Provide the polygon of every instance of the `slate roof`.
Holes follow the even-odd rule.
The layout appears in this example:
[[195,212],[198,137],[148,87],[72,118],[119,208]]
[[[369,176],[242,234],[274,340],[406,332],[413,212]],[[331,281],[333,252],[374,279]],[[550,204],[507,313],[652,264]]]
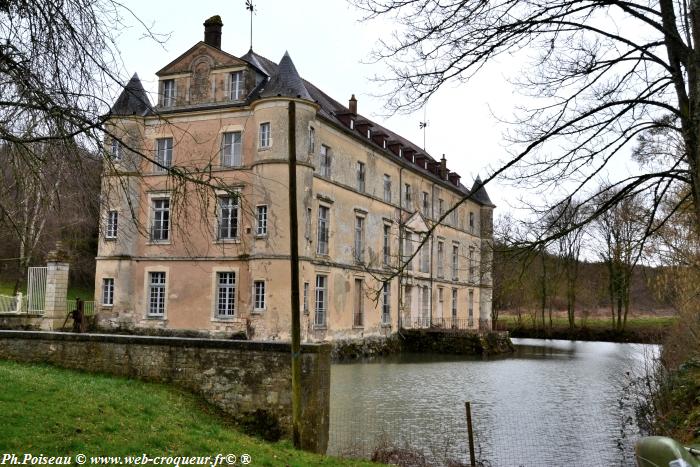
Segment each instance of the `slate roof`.
[[302,79],[299,75],[293,62],[288,52],[285,53],[279,64],[275,73],[270,78],[269,82],[265,85],[260,93],[260,97],[269,97],[280,96],[293,97],[312,100],[310,95],[306,88]]
[[131,116],[133,115],[144,116],[150,113],[152,109],[150,100],[136,72],[126,85],[110,110],[110,115],[121,116]]
[[493,203],[490,199],[481,179],[480,176],[477,176],[472,187],[471,191],[475,192],[472,199],[484,205],[495,207]]

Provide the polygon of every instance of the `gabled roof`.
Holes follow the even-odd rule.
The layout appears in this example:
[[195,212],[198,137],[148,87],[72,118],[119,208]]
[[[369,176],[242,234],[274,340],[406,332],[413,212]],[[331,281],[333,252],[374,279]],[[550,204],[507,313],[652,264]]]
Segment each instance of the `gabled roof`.
[[121,116],[130,116],[134,115],[143,116],[151,112],[152,107],[148,96],[143,87],[138,75],[135,73],[123,89],[120,95],[110,110],[110,115]]
[[475,192],[472,199],[484,205],[495,207],[493,203],[490,199],[483,183],[479,176],[477,176],[472,187],[471,191]]
[[260,94],[261,97],[271,97],[278,96],[293,97],[311,100],[312,99],[296,69],[294,64],[288,52],[285,53],[279,64],[275,73],[271,76],[269,81],[263,88]]
[[240,58],[226,52],[210,45],[202,41],[199,41],[189,49],[155,73],[159,77],[165,75],[190,71],[193,60],[199,57],[205,52],[214,62],[214,66],[227,66],[244,65],[245,61]]

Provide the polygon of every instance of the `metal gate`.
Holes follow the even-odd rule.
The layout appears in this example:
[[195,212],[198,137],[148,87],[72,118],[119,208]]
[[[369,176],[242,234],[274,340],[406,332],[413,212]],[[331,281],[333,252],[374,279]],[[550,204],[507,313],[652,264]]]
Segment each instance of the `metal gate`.
[[28,267],[27,294],[27,314],[44,314],[46,293],[47,271],[47,267]]

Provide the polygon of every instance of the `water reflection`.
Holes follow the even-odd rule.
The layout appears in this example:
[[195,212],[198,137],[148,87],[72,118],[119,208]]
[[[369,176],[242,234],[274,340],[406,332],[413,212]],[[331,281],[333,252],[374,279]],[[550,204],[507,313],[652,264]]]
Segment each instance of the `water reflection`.
[[618,445],[622,414],[618,401],[625,373],[640,367],[645,356],[658,350],[655,346],[643,345],[527,339],[513,339],[518,351],[510,357],[488,358],[406,354],[369,362],[332,365],[331,434],[330,454],[367,453],[378,443],[420,446],[429,458],[445,463],[447,459],[465,460],[467,455],[464,401],[472,401],[474,421],[482,456],[494,465],[624,465],[632,459],[622,457]]

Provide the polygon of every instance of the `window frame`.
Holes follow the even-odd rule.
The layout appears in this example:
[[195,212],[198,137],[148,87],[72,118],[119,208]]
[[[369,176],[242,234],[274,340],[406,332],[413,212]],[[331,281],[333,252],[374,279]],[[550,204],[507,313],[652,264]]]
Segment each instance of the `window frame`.
[[382,247],[383,265],[388,267],[391,263],[391,225],[387,224],[383,224],[383,240]]
[[423,213],[426,217],[430,215],[430,200],[429,193],[424,191],[423,191],[421,195],[421,201]]
[[[220,166],[229,168],[232,167],[241,167],[243,164],[243,144],[242,137],[243,139],[242,131],[239,130],[235,131],[229,131],[223,132],[221,137],[220,158]],[[230,148],[230,154],[226,154],[226,149]],[[232,138],[230,142],[226,141],[228,137]],[[238,141],[236,142],[236,136],[238,137]],[[229,160],[227,164],[227,156]]]
[[[330,252],[330,206],[319,204],[317,212],[318,213],[317,224],[317,246],[316,253],[319,255],[328,256]],[[326,216],[321,216],[322,212],[324,212]],[[321,247],[325,245],[325,249]]]
[[319,154],[319,174],[323,177],[330,178],[332,173],[332,169],[331,148],[325,144],[321,144],[321,148]]
[[256,205],[256,222],[255,233],[256,237],[266,237],[268,234],[268,226],[269,208],[267,204]]
[[383,198],[385,202],[390,203],[392,202],[391,184],[391,176],[387,174],[384,174],[383,183]]
[[[172,137],[163,137],[159,138],[156,138],[155,159],[153,170],[156,173],[163,173],[173,166],[173,152],[174,143]],[[160,147],[162,143],[164,147]]]
[[364,328],[364,308],[363,291],[364,281],[362,278],[356,277],[354,281],[354,287],[353,320],[353,328]]
[[391,287],[389,282],[384,282],[382,288],[382,299],[381,322],[382,326],[391,326]]
[[365,228],[366,220],[364,215],[355,214],[353,256],[355,263],[360,264],[364,264],[365,256]]
[[[238,308],[237,304],[238,296],[238,292],[237,271],[227,270],[217,270],[215,273],[215,294],[214,317],[219,320],[224,319],[231,319],[236,317]],[[230,312],[225,309],[225,313],[221,313],[222,307],[221,308],[222,290],[228,290],[233,297],[229,297],[229,293],[226,294],[226,305],[230,305]],[[222,284],[222,275],[232,275],[233,280],[229,283]]]
[[459,244],[452,244],[452,281],[459,281]]
[[[168,276],[167,271],[159,270],[147,271],[147,288],[148,292],[147,309],[147,317],[164,319],[167,312],[167,286]],[[154,295],[153,294],[154,290],[162,290],[156,298],[158,308],[162,308],[162,312],[153,312]],[[162,275],[162,282],[154,283],[154,278],[155,274]]]
[[[170,196],[154,196],[150,198],[151,217],[149,242],[154,243],[158,243],[165,244],[170,243],[172,238],[171,233],[171,215]],[[157,207],[159,202],[166,203],[167,201],[167,206]],[[160,223],[160,227],[156,228],[158,223]],[[156,232],[161,232],[157,236]]]
[[361,161],[357,161],[356,168],[356,174],[357,190],[363,194],[366,190],[366,167],[365,163]]
[[259,125],[258,149],[263,150],[268,149],[272,147],[271,122],[261,122]]
[[437,278],[444,278],[444,240],[438,240],[437,249]]
[[327,324],[328,296],[328,275],[324,274],[316,274],[315,299],[314,328],[326,328]]
[[118,214],[119,214],[117,210],[108,210],[107,212],[104,238],[109,240],[113,240],[117,239],[118,233]]
[[101,305],[104,307],[113,307],[114,305],[115,279],[111,277],[104,277],[102,280],[102,288]]
[[[236,242],[240,241],[241,235],[241,200],[240,190],[234,190],[234,194],[228,193],[217,195],[216,206],[216,217],[217,221],[216,226],[216,234],[215,238],[217,242]],[[227,225],[223,225],[224,219],[224,209],[228,209]],[[228,230],[229,234],[226,236],[222,235],[225,226]],[[230,200],[226,207],[222,203],[225,200]],[[235,218],[235,222],[231,221]]]
[[412,207],[412,188],[410,184],[405,182],[404,187],[404,196],[405,208],[409,208]]
[[308,153],[310,154],[314,154],[315,152],[315,127],[310,125],[308,128],[308,132],[307,136],[308,142]]
[[166,79],[162,81],[163,85],[162,90],[162,104],[164,108],[174,107],[176,103],[176,92],[175,79]]
[[[266,295],[267,291],[266,285],[266,281],[262,279],[258,279],[253,281],[252,300],[253,304],[253,313],[259,313],[264,312],[267,308],[267,299]],[[259,298],[259,289],[260,285],[262,290],[262,294]]]
[[[229,73],[229,99],[233,101],[239,101],[243,100],[245,91],[245,76],[243,70],[237,70]],[[235,76],[237,79],[233,80]]]

